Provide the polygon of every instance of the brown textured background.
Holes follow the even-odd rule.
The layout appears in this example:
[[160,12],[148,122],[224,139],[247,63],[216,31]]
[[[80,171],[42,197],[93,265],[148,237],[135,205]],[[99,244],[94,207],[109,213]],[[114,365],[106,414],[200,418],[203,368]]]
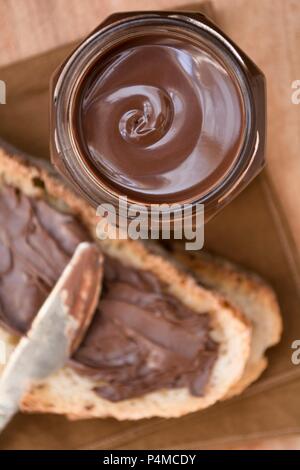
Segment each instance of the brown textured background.
[[[294,80],[300,80],[300,62],[299,58],[300,36],[300,0],[215,0],[212,1],[218,22],[223,29],[244,49],[266,74],[268,83],[268,173],[279,196],[297,248],[300,254],[300,155],[300,105],[294,105],[291,100],[292,90],[291,85]],[[9,64],[78,39],[95,27],[102,19],[113,11],[133,9],[159,9],[177,7],[185,2],[178,0],[101,0],[0,0],[0,66]],[[300,448],[300,438],[291,428],[286,436],[279,436],[269,440],[262,440],[258,434],[245,444],[237,434],[234,448]],[[187,448],[188,442],[182,445]]]

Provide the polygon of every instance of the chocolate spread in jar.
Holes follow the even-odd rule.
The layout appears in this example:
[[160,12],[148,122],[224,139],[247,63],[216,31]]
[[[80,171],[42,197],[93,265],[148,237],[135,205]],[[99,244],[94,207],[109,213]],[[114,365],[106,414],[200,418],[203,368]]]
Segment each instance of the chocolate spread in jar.
[[243,103],[239,87],[228,66],[208,45],[174,37],[169,33],[149,34],[126,40],[99,59],[87,76],[79,98],[79,117],[76,123],[79,143],[84,149],[87,162],[98,177],[104,181],[117,194],[125,194],[140,202],[180,202],[198,199],[220,183],[234,166],[244,139],[245,121]]
[[[126,266],[115,259],[105,256],[104,283],[98,307],[91,325],[83,341],[69,363],[82,373],[92,376],[96,383],[95,392],[108,400],[117,401],[138,396],[164,388],[188,387],[191,393],[198,396],[202,394],[217,356],[217,345],[210,337],[210,318],[208,314],[197,315],[174,297],[166,293],[163,286],[153,274]],[[90,239],[88,233],[73,216],[61,213],[42,201],[30,198],[10,187],[4,187],[0,194],[0,320],[2,325],[19,334],[24,334],[30,327],[32,320],[49,293],[80,242]]]

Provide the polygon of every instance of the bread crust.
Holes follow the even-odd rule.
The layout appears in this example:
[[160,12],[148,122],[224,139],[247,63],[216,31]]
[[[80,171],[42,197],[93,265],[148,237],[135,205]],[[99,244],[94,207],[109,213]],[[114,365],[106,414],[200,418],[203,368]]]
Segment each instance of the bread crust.
[[268,360],[265,354],[267,349],[279,342],[282,332],[282,321],[279,304],[274,291],[261,277],[221,257],[203,251],[195,253],[185,251],[179,243],[173,245],[173,255],[183,266],[193,273],[197,280],[203,285],[219,293],[244,313],[252,325],[252,333],[250,355],[243,375],[239,381],[231,387],[224,398],[229,398],[240,393],[259,377],[268,365]]
[[[220,343],[219,353],[203,397],[192,396],[187,389],[159,390],[141,397],[113,403],[98,396],[93,390],[96,384],[92,379],[79,374],[69,367],[65,367],[45,380],[35,384],[24,397],[21,404],[21,410],[31,412],[48,412],[64,414],[76,419],[111,416],[120,420],[127,419],[138,419],[156,416],[167,417],[177,417],[187,413],[206,408],[222,398],[235,383],[241,378],[250,350],[251,328],[250,324],[238,308],[234,307],[221,296],[198,285],[194,278],[162,257],[151,252],[144,244],[131,240],[96,240],[95,229],[99,219],[95,210],[73,192],[58,178],[49,173],[46,169],[27,157],[0,148],[0,182],[17,187],[28,196],[41,198],[63,211],[67,211],[77,216],[101,247],[104,252],[119,259],[124,263],[137,268],[150,271],[166,285],[166,290],[199,314],[209,312],[211,315],[213,328],[211,336]],[[0,338],[12,344],[16,340],[4,330],[0,330]]]

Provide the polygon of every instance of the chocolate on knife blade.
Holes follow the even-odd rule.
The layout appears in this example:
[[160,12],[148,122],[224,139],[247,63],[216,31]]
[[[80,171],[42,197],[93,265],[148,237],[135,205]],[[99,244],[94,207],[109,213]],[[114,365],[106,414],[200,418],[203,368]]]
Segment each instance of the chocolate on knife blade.
[[90,324],[97,305],[102,285],[103,267],[103,257],[96,245],[89,243],[81,243],[50,294],[36,316],[27,335],[22,338],[11,356],[0,380],[0,432],[18,410],[20,401],[28,389],[37,381],[43,379],[63,366],[80,342]]

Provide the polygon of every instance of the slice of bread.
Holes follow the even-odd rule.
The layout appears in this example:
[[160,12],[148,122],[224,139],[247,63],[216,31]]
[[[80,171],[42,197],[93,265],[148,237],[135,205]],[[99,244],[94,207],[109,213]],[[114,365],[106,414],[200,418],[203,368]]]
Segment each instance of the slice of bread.
[[279,305],[273,289],[257,275],[242,268],[220,257],[204,252],[186,252],[180,243],[172,244],[172,252],[176,259],[192,272],[201,285],[221,294],[232,304],[242,311],[252,324],[252,334],[250,355],[243,375],[239,381],[230,388],[225,398],[229,398],[240,393],[261,375],[268,363],[265,353],[267,349],[279,342],[282,331],[282,322]]
[[[92,390],[96,383],[90,378],[79,374],[71,368],[66,366],[45,380],[35,384],[22,400],[21,410],[31,412],[50,412],[64,414],[74,419],[111,416],[121,420],[126,419],[134,420],[153,416],[174,417],[205,408],[220,400],[241,377],[250,352],[251,327],[238,308],[233,307],[222,297],[202,287],[189,275],[158,255],[151,253],[147,246],[133,240],[109,240],[99,241],[102,251],[119,259],[125,264],[151,272],[166,285],[166,290],[199,314],[206,312],[211,313],[213,327],[211,335],[219,344],[219,352],[203,397],[192,396],[187,389],[159,390],[141,397],[117,402],[111,402],[100,397]],[[95,210],[63,184],[59,178],[53,175],[41,164],[10,149],[0,148],[0,185],[7,184],[16,187],[28,196],[42,198],[59,210],[69,212],[76,216],[95,238],[95,228],[99,220]],[[4,329],[0,329],[0,338],[8,344],[8,354],[16,343],[16,339]]]

